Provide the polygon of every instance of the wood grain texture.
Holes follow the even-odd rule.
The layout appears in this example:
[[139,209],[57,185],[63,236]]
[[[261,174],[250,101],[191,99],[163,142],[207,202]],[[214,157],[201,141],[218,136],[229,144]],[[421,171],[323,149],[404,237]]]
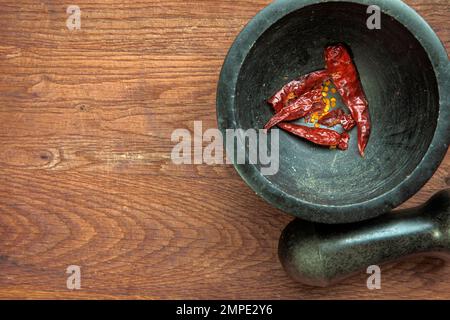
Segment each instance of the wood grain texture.
[[[152,0],[118,1],[0,0],[0,298],[181,298],[204,299],[258,298],[319,299],[346,298],[450,298],[450,266],[436,259],[422,258],[388,265],[383,268],[383,290],[367,291],[363,273],[329,289],[311,288],[294,283],[283,272],[277,258],[277,238],[291,218],[273,208],[254,194],[239,177],[231,166],[173,165],[170,159],[172,130],[179,128],[193,129],[193,121],[202,120],[204,127],[215,127],[215,92],[221,64],[236,35],[251,17],[268,4],[269,0]],[[448,50],[450,46],[450,2],[446,0],[408,0],[409,4],[425,18],[437,32]],[[450,185],[450,153],[431,181],[403,207],[420,204],[436,191]],[[82,290],[69,292],[66,287],[66,267],[73,264],[82,266]],[[70,32],[66,27],[66,7],[74,3],[82,9],[82,30]]]

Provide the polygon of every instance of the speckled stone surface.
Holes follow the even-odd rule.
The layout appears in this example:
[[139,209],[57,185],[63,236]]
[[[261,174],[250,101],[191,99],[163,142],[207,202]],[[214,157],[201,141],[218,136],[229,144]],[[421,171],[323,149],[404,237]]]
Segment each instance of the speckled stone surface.
[[[373,131],[364,159],[359,157],[356,148],[356,131],[352,132],[350,148],[347,152],[334,151],[320,148],[280,131],[280,172],[273,176],[262,176],[259,164],[234,165],[240,175],[255,192],[277,208],[302,219],[331,224],[357,222],[384,214],[405,201],[419,190],[434,173],[447,151],[450,139],[450,65],[447,54],[439,39],[425,21],[413,10],[401,1],[385,0],[318,1],[310,0],[280,0],[273,3],[252,19],[235,41],[224,63],[219,82],[217,96],[217,112],[219,127],[224,131],[228,129],[260,129],[273,113],[265,100],[286,82],[302,74],[323,68],[323,58],[321,53],[326,45],[337,42],[344,42],[351,48],[370,107]],[[368,5],[378,5],[383,11],[380,30],[369,30],[365,24],[368,17],[366,10]]]
[[315,286],[327,286],[337,282],[359,271],[364,272],[368,266],[403,258],[418,254],[436,255],[440,257],[444,255],[450,256],[450,188],[437,194],[425,205],[417,208],[400,211],[362,222],[351,224],[333,225],[313,223],[297,219],[287,226],[281,236],[279,244],[279,258],[286,272],[294,279],[303,283]]

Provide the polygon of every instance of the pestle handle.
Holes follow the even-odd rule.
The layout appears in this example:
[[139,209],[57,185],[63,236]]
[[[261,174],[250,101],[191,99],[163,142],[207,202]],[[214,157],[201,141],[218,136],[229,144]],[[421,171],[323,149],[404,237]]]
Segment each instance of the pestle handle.
[[384,262],[391,261],[417,254],[438,255],[450,254],[450,188],[436,194],[424,205],[414,208],[392,212],[378,218],[358,223],[339,225],[318,224],[297,219],[291,222],[282,233],[279,243],[279,258],[286,272],[294,279],[303,283],[315,286],[327,286],[345,278],[372,265],[379,265]]

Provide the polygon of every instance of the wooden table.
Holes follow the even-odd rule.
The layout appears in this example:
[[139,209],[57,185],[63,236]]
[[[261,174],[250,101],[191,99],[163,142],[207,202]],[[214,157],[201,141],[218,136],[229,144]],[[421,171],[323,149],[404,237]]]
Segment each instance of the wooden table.
[[[369,291],[366,286],[367,275],[362,273],[333,288],[319,289],[296,284],[285,275],[277,259],[277,242],[281,231],[292,218],[274,209],[253,193],[230,165],[174,165],[169,157],[172,149],[171,134],[177,128],[193,129],[193,121],[202,120],[204,128],[216,128],[215,93],[220,68],[229,47],[245,23],[271,1],[265,0],[169,0],[99,1],[1,0],[0,25],[0,298],[247,298],[324,298],[450,298],[450,266],[436,259],[424,258],[384,266],[382,270],[382,290]],[[449,50],[450,46],[450,2],[446,0],[408,0],[410,4],[429,22]],[[438,190],[450,185],[450,158],[449,154],[433,179],[405,207],[421,203]],[[68,4],[77,4],[81,10],[81,30],[70,31],[66,26]],[[70,265],[81,266],[81,290],[68,290],[66,268]]]

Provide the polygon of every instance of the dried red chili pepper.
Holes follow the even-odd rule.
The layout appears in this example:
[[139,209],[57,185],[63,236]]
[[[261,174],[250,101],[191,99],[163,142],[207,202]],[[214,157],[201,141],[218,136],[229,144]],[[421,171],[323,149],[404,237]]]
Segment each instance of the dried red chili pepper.
[[268,103],[271,104],[277,113],[283,108],[287,106],[291,100],[294,100],[299,97],[306,92],[316,87],[321,84],[330,78],[326,70],[321,70],[310,73],[288,83],[280,90],[268,100]]
[[353,119],[355,120],[358,127],[358,146],[361,156],[364,156],[364,152],[368,142],[370,135],[371,128],[370,123],[370,117],[368,107],[368,103],[365,97],[358,75],[356,68],[353,63],[349,53],[343,45],[336,45],[325,48],[325,58],[327,69],[336,87],[344,102],[351,112]]
[[281,109],[276,115],[271,118],[264,128],[268,130],[279,123],[283,121],[290,121],[295,120],[301,118],[310,113],[311,110],[318,104],[323,104],[322,97],[322,89],[314,89],[305,93],[298,98],[287,106]]
[[292,124],[283,122],[278,124],[278,127],[295,135],[305,139],[319,145],[332,147],[336,147],[342,150],[347,150],[348,148],[349,135],[345,132],[341,134],[335,131],[329,129],[310,127]]
[[344,113],[342,109],[337,109],[333,110],[328,113],[320,118],[319,117],[318,123],[325,126],[330,127],[332,127],[338,124],[340,124],[340,120]]
[[339,124],[347,131],[351,130],[356,124],[356,123],[350,114],[345,114],[343,110],[341,109],[336,109],[331,111],[325,115],[321,117],[318,121],[319,124],[329,127],[332,127]]
[[356,126],[356,122],[353,118],[351,114],[345,114],[341,117],[340,122],[340,123],[345,131],[349,131],[354,127]]

